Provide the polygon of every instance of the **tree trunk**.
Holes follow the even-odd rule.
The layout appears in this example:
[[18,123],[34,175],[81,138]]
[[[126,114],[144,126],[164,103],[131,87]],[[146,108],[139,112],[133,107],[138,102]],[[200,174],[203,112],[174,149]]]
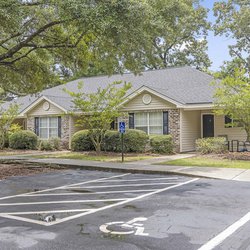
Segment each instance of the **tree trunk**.
[[96,153],[99,155],[101,152],[101,143],[97,142],[96,145]]
[[247,139],[245,140],[249,142],[250,140],[250,125],[249,127],[245,127],[245,130],[247,134]]

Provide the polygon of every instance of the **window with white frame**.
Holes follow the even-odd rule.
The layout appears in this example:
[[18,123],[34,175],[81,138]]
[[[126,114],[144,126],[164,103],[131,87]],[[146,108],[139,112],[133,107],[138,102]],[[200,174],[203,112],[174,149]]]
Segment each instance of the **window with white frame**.
[[54,137],[58,137],[58,117],[40,117],[39,120],[39,134],[40,138],[45,139],[46,139]]
[[135,113],[134,116],[134,125],[135,129],[143,130],[144,131],[148,134],[163,134],[163,113],[161,112],[142,112],[140,113]]

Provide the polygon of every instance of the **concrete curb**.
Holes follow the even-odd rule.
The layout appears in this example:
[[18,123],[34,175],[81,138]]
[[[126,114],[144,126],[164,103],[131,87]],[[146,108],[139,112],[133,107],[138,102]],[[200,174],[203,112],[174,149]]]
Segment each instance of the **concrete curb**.
[[178,172],[171,170],[152,170],[140,168],[126,168],[127,165],[124,164],[124,168],[118,167],[111,167],[92,165],[80,165],[65,163],[53,163],[41,162],[33,160],[29,160],[25,159],[21,158],[23,159],[11,159],[7,160],[7,159],[4,160],[0,159],[0,163],[9,164],[23,164],[24,162],[30,164],[36,164],[40,166],[54,167],[56,168],[60,167],[64,167],[70,169],[77,169],[75,168],[93,171],[117,172],[126,173],[131,173],[152,174],[173,175],[187,176],[190,177],[202,178],[211,179],[221,179],[219,178],[211,177],[194,174]]

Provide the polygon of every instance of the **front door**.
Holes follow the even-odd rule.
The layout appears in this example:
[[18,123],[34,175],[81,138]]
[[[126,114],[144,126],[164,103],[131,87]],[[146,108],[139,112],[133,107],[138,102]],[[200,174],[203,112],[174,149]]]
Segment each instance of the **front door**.
[[210,114],[205,114],[207,115],[203,115],[203,136],[204,138],[209,137],[214,137],[214,115]]

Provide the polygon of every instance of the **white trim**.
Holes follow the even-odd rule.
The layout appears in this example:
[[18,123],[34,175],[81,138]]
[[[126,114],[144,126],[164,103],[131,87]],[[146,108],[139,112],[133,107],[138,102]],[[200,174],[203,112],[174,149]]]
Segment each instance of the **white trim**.
[[183,131],[183,111],[181,108],[180,113],[180,119],[179,117],[180,121],[180,129],[179,132],[180,130],[179,134],[180,146],[180,152],[182,152],[183,145],[182,144],[182,139],[183,135],[182,137]]
[[183,106],[183,110],[185,111],[200,110],[209,110],[214,108],[214,104],[210,103],[206,103],[208,104],[187,104]]
[[177,106],[178,107],[176,108],[184,106],[182,104],[164,95],[163,95],[156,91],[144,85],[143,86],[139,88],[126,97],[126,99],[118,106],[122,106],[134,98],[139,95],[144,91],[147,91],[154,95],[155,95],[161,98],[162,99],[167,101]]
[[52,101],[48,98],[44,96],[42,96],[40,97],[25,109],[20,113],[20,116],[25,116],[25,114],[31,110],[41,102],[44,100],[47,101],[53,105],[60,109],[64,112],[66,113],[68,111],[62,107],[54,102]]

